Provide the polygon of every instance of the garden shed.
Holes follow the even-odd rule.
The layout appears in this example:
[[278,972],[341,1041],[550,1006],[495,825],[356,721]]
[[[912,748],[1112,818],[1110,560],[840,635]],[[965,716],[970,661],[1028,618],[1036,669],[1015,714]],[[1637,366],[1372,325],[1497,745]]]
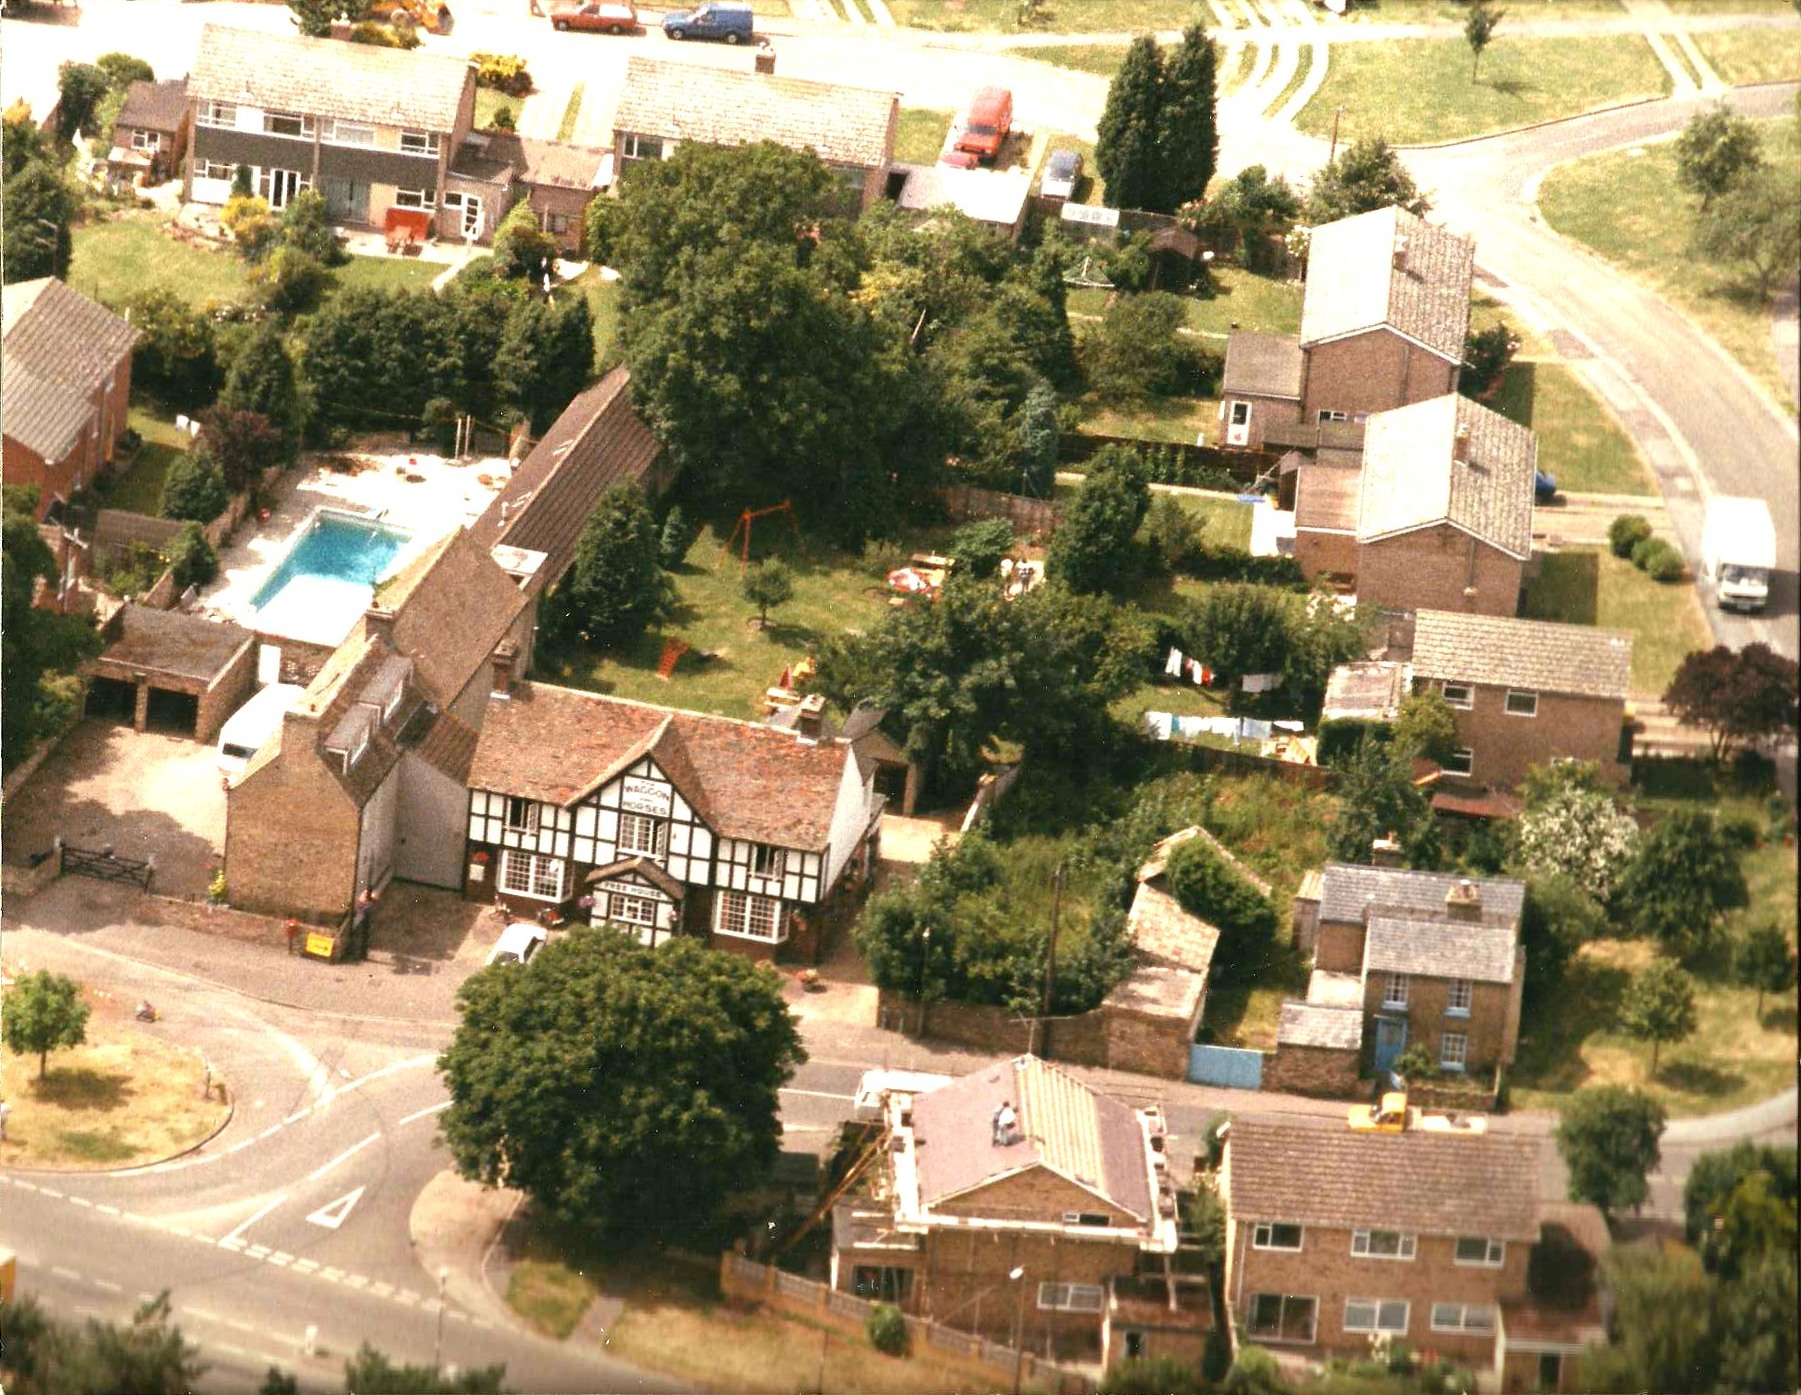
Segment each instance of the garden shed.
[[212,742],[228,716],[248,697],[256,684],[255,635],[234,624],[128,603],[113,616],[102,633],[109,644],[102,654],[82,667],[88,679],[86,715],[127,720],[139,731],[152,729],[192,736],[200,742]]

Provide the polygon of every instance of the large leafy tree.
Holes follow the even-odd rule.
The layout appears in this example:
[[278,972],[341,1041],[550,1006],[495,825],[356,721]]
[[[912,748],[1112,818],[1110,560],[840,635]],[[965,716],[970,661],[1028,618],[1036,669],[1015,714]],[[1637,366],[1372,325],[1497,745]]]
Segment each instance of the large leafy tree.
[[1186,608],[1180,625],[1185,649],[1221,675],[1235,680],[1249,674],[1281,673],[1287,663],[1294,620],[1293,596],[1277,588],[1247,583],[1226,583],[1210,587]]
[[1600,1391],[1702,1391],[1714,1389],[1719,1363],[1719,1341],[1713,1329],[1714,1286],[1691,1251],[1674,1245],[1643,1242],[1611,1249],[1602,1260],[1603,1283],[1613,1302],[1609,1344],[1584,1353],[1581,1369],[1584,1387]]
[[1694,1162],[1684,1186],[1684,1222],[1687,1241],[1697,1248],[1710,1271],[1733,1274],[1750,1255],[1740,1245],[1741,1239],[1752,1238],[1752,1249],[1763,1249],[1766,1237],[1727,1232],[1727,1217],[1734,1198],[1749,1179],[1761,1176],[1770,1184],[1765,1193],[1787,1208],[1786,1220],[1777,1212],[1777,1232],[1768,1238],[1779,1242],[1784,1224],[1792,1238],[1800,1186],[1797,1181],[1797,1152],[1795,1146],[1762,1144],[1746,1140],[1726,1148],[1701,1154]]
[[594,347],[591,316],[585,296],[575,295],[549,305],[531,298],[515,302],[508,315],[493,366],[497,389],[529,420],[534,432],[544,432],[590,378]]
[[1163,197],[1162,163],[1159,155],[1164,89],[1164,59],[1155,37],[1143,34],[1132,42],[1111,82],[1097,129],[1094,163],[1105,185],[1106,200],[1114,207],[1156,210]]
[[[76,212],[76,201],[63,169],[48,156],[24,161],[14,168],[8,160],[0,219],[0,234],[4,240],[4,279],[8,283],[50,276],[67,277],[72,254],[70,227]],[[4,139],[11,145],[17,123],[7,122]]]
[[1793,1207],[1789,1208],[1787,1245],[1771,1248],[1749,1262],[1743,1273],[1722,1283],[1716,1307],[1716,1328],[1720,1341],[1720,1389],[1753,1392],[1792,1392],[1798,1388],[1797,1353],[1797,1269]]
[[1368,864],[1376,840],[1392,837],[1398,842],[1407,865],[1417,868],[1437,867],[1441,854],[1439,832],[1427,794],[1412,781],[1412,755],[1390,744],[1367,739],[1361,741],[1342,768],[1338,785],[1338,809],[1327,831],[1327,851],[1333,859]]
[[1716,761],[1735,745],[1777,739],[1796,730],[1797,704],[1801,702],[1801,667],[1759,640],[1737,651],[1723,645],[1686,654],[1664,694],[1664,704],[1685,724],[1708,731]]
[[1779,284],[1794,275],[1801,262],[1801,221],[1793,218],[1794,204],[1790,173],[1778,170],[1757,170],[1742,178],[1715,200],[1697,221],[1693,238],[1694,249],[1706,260],[1740,267],[1754,284],[1761,299],[1768,299]]
[[1427,204],[1394,149],[1378,136],[1355,141],[1316,173],[1308,197],[1307,214],[1315,226],[1395,204],[1418,215],[1427,211]]
[[77,133],[92,135],[95,130],[95,119],[98,108],[107,95],[110,86],[107,73],[94,64],[65,61],[59,66],[57,82],[59,96],[56,112],[56,132],[58,140],[65,143],[73,140]]
[[1619,808],[1610,794],[1568,774],[1567,767],[1557,766],[1543,771],[1545,778],[1533,785],[1529,771],[1526,807],[1517,822],[1518,848],[1522,865],[1534,873],[1566,876],[1599,905],[1606,906],[1638,850],[1641,839],[1636,822]]
[[671,583],[661,564],[660,529],[639,488],[626,481],[611,486],[600,498],[582,531],[570,570],[555,592],[550,621],[553,630],[581,634],[601,646],[618,646],[636,639],[662,611],[669,600]]
[[87,620],[37,608],[32,604],[38,581],[53,582],[58,578],[56,560],[34,521],[39,498],[36,487],[5,487],[3,544],[0,548],[0,754],[8,770],[25,757],[40,738],[60,729],[75,713],[80,687],[74,672],[82,660],[98,653],[103,644]]
[[27,1296],[0,1306],[0,1325],[7,1336],[0,1360],[7,1390],[23,1395],[92,1395],[127,1390],[148,1395],[186,1395],[209,1369],[172,1319],[167,1291],[141,1305],[123,1326],[92,1317],[79,1322],[60,1320],[44,1312],[33,1297]]
[[1186,203],[1202,198],[1216,168],[1219,141],[1216,122],[1218,47],[1201,23],[1190,24],[1164,63],[1161,101],[1157,113],[1157,143],[1159,192],[1153,210],[1170,214]]
[[133,386],[152,393],[174,408],[192,414],[212,400],[220,386],[216,338],[212,320],[170,289],[157,287],[133,295],[126,307],[138,337],[133,349]]
[[1268,271],[1275,260],[1274,238],[1287,234],[1301,214],[1302,200],[1281,174],[1271,178],[1265,166],[1253,164],[1221,185],[1216,195],[1191,215],[1202,234],[1216,250],[1233,253],[1252,271]]
[[177,457],[167,472],[160,502],[163,517],[203,524],[209,523],[224,512],[230,501],[229,491],[220,468],[204,450],[192,450]]
[[1764,921],[1746,928],[1734,946],[1733,961],[1734,974],[1742,986],[1755,990],[1757,994],[1755,1014],[1760,1022],[1766,993],[1784,993],[1795,986],[1797,974],[1797,956],[1786,932],[1774,921]]
[[261,412],[215,407],[200,414],[201,429],[196,444],[218,467],[228,490],[235,493],[248,491],[258,484],[264,471],[280,463],[282,458],[281,434]]
[[1620,1025],[1627,1035],[1650,1042],[1652,1047],[1650,1074],[1655,1079],[1661,1044],[1681,1042],[1694,1033],[1696,1023],[1695,984],[1691,976],[1669,960],[1657,959],[1646,967],[1629,984],[1620,1004]]
[[91,1009],[81,998],[79,985],[71,978],[44,969],[20,976],[6,997],[4,1017],[0,1024],[6,1046],[16,1054],[38,1054],[40,1062],[39,1079],[45,1076],[49,1051],[74,1047],[84,1042]]
[[1693,116],[1674,144],[1678,184],[1685,190],[1700,197],[1702,211],[1762,162],[1761,141],[1756,125],[1748,118],[1734,114],[1723,102]]
[[1565,1107],[1555,1133],[1556,1145],[1569,1173],[1568,1192],[1571,1200],[1591,1203],[1610,1214],[1641,1206],[1648,1195],[1648,1174],[1660,1161],[1659,1141],[1666,1121],[1663,1106],[1646,1094],[1626,1087],[1607,1085],[1578,1090]]
[[[303,393],[301,380],[278,327],[268,321],[255,327],[236,349],[217,404],[227,410],[256,412],[265,417],[280,435],[283,459],[294,458],[307,418],[307,400]],[[378,376],[372,363],[365,373],[366,378]],[[327,309],[335,307],[340,297],[331,302]]]
[[1653,934],[1670,952],[1689,960],[1711,947],[1718,933],[1722,912],[1748,904],[1748,890],[1737,852],[1722,835],[1710,811],[1680,810],[1668,814],[1645,836],[1638,853],[1620,880],[1617,898],[1620,915],[1636,932]]
[[1046,559],[1047,573],[1077,593],[1092,594],[1123,584],[1136,574],[1138,562],[1133,540],[1149,508],[1149,489],[1144,462],[1136,450],[1110,445],[1092,457],[1082,488],[1067,510],[1051,542]]
[[615,930],[576,928],[543,950],[529,967],[497,965],[472,977],[458,993],[462,1022],[439,1064],[452,1098],[441,1128],[459,1171],[476,1181],[521,1189],[552,1214],[584,1221],[614,1234],[667,1237],[707,1225],[727,1195],[762,1179],[776,1158],[780,1136],[778,1092],[807,1057],[775,976],[750,962],[681,937],[650,952]]

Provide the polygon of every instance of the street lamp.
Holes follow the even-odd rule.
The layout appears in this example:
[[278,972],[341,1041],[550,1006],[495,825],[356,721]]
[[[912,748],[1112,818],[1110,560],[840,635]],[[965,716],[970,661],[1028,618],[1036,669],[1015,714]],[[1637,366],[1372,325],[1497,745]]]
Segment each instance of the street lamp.
[[926,985],[932,929],[928,926],[922,929],[921,939],[922,945],[918,994],[919,999],[918,1032],[923,1037],[925,1029],[926,997]]
[[1016,1285],[1016,1308],[1014,1329],[1015,1367],[1012,1395],[1020,1395],[1023,1371],[1023,1314],[1026,1285],[1022,1282],[1025,1273],[1024,1266],[1018,1266],[1009,1271],[1008,1279]]
[[437,1271],[438,1291],[438,1302],[434,1351],[434,1372],[441,1368],[446,1286],[449,1278],[449,1270],[447,1265],[441,1265]]

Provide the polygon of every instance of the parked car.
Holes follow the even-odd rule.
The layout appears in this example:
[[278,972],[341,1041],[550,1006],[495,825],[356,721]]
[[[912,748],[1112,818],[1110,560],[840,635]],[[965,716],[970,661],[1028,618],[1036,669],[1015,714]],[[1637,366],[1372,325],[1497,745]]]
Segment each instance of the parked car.
[[586,0],[586,3],[568,3],[556,5],[551,12],[552,27],[559,31],[587,30],[618,34],[636,31],[639,26],[638,15],[634,5],[625,0]]
[[506,963],[527,964],[548,939],[548,933],[543,927],[527,922],[515,922],[507,926],[486,959],[485,964]]
[[664,16],[662,26],[666,35],[675,41],[690,38],[722,41],[734,45],[752,41],[754,34],[754,15],[751,5],[743,0],[712,0],[689,10],[671,11]]
[[1534,482],[1535,502],[1542,504],[1551,503],[1558,495],[1558,486],[1555,477],[1541,469],[1536,469]]
[[1052,151],[1046,163],[1040,191],[1044,198],[1070,199],[1074,197],[1076,185],[1081,176],[1083,162],[1080,152],[1064,149]]
[[1739,609],[1749,612],[1762,611],[1768,603],[1770,575],[1777,563],[1775,526],[1769,506],[1763,499],[1715,495],[1706,505],[1702,542],[1702,578],[1713,584],[1716,604],[1723,609]]
[[957,127],[952,149],[943,159],[943,163],[965,168],[994,163],[1000,152],[1011,129],[1013,98],[1009,89],[989,87],[978,90]]

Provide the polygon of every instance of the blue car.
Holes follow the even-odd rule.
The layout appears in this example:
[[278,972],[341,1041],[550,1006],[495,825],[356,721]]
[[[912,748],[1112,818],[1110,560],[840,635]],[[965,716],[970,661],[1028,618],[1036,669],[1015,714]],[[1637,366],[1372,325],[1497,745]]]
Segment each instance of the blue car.
[[1557,497],[1558,489],[1555,477],[1542,470],[1535,470],[1535,501],[1542,504],[1551,502]]
[[752,6],[742,0],[713,0],[689,10],[669,12],[663,19],[662,26],[667,37],[678,41],[690,38],[721,41],[733,45],[751,42],[754,36],[754,17]]

